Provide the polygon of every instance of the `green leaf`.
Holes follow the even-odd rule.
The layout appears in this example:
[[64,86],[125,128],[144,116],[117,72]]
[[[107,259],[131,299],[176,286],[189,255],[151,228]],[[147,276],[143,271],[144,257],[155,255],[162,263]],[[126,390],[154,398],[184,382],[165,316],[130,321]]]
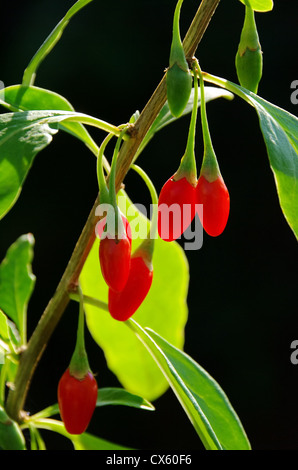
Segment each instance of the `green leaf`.
[[41,63],[45,58],[51,51],[57,43],[61,37],[65,28],[68,24],[71,18],[81,9],[93,0],[78,0],[68,11],[62,20],[58,24],[50,34],[44,42],[31,60],[29,64],[24,73],[23,80],[23,85],[29,86],[33,84],[36,74],[37,69]]
[[[169,108],[168,102],[165,103],[158,115],[154,121],[142,142],[136,154],[135,159],[138,157],[145,147],[154,136],[155,134],[166,126],[174,122],[187,114],[191,113],[193,107],[194,95],[194,89],[192,89],[189,100],[184,110],[179,118],[173,116]],[[229,100],[233,99],[233,94],[225,90],[219,88],[213,87],[205,87],[205,98],[206,102],[212,101],[212,100],[220,98],[224,98]],[[198,108],[200,105],[200,89],[199,91]]]
[[[74,111],[74,109],[67,99],[52,91],[45,89],[33,86],[28,87],[20,85],[13,85],[2,90],[2,101],[0,98],[0,104],[5,107],[13,111],[47,110],[53,110]],[[64,123],[58,123],[58,128],[69,133],[82,141],[97,155],[98,151],[97,146],[88,132],[82,124],[75,122],[66,122]]]
[[231,91],[246,101],[256,109],[258,115],[260,126],[266,146],[270,164],[274,177],[280,204],[283,214],[298,240],[298,118],[281,108],[274,105],[248,90],[229,81],[205,73],[205,79],[219,85]]
[[[3,313],[1,309],[0,310],[0,340],[2,340],[0,344],[7,350],[5,351],[10,351],[10,346],[11,342],[10,333],[9,329],[8,320],[7,316]],[[6,345],[7,347],[6,349],[5,347]]]
[[298,118],[292,115],[284,110],[273,105],[256,96],[252,101],[258,114],[261,128],[267,149],[271,168],[274,174],[277,191],[281,207],[285,217],[298,240]]
[[150,410],[155,410],[154,406],[149,402],[145,399],[137,395],[131,393],[126,390],[119,388],[102,388],[98,390],[98,397],[96,406],[117,405],[121,405],[128,406],[141,409]]
[[78,436],[72,436],[71,440],[72,440],[75,450],[133,450],[133,449],[119,445],[92,435],[88,433],[84,433]]
[[[189,276],[187,259],[183,250],[176,242],[168,243],[158,238],[155,242],[153,261],[154,271],[152,287],[147,297],[134,316],[142,325],[152,327],[178,348],[182,348],[184,343],[184,330],[188,313],[186,301],[188,286]],[[94,339],[103,350],[109,367],[126,390],[146,398],[151,401],[164,393],[168,387],[167,382],[148,352],[144,349],[135,336],[123,323],[113,319],[107,312],[100,311],[97,307],[85,303],[87,325]],[[99,299],[107,303],[108,289],[101,273],[98,256],[99,242],[97,238],[86,261],[80,277],[80,282],[84,295]],[[148,220],[137,211],[126,196],[120,203],[121,209],[130,221],[134,234],[133,224],[137,219],[146,233]],[[141,240],[133,240],[133,251]],[[124,209],[127,202],[128,212]]]
[[254,11],[261,12],[267,12],[272,10],[274,5],[273,2],[273,0],[240,0],[244,5],[246,4],[251,7]]
[[57,420],[49,419],[41,419],[33,422],[35,426],[40,429],[44,429],[52,431],[58,433],[72,441],[75,450],[132,450],[130,449],[119,445],[105,440],[85,432],[79,435],[73,435],[67,432],[62,422]]
[[[96,405],[97,407],[110,405],[114,406],[119,405],[127,406],[151,411],[155,410],[154,406],[149,402],[145,399],[139,396],[135,395],[131,393],[126,390],[119,388],[98,388],[98,396]],[[31,419],[33,423],[37,420],[50,417],[60,413],[58,403],[56,403],[48,407],[33,415]]]
[[14,323],[10,320],[8,318],[0,308],[0,343],[5,351],[5,354],[18,354],[18,349],[20,345],[20,338],[19,333]]
[[0,450],[26,450],[25,444],[25,440],[23,435],[17,423],[11,420],[2,407],[0,405]]
[[189,356],[176,348],[151,329],[147,328],[143,329],[132,318],[127,324],[149,351],[167,379],[178,399],[201,439],[206,449],[217,450],[250,450],[250,445],[239,419],[225,394],[217,382],[198,364]]
[[81,113],[77,113],[73,111],[47,110],[33,110],[23,112],[7,113],[0,115],[0,220],[8,212],[15,203],[19,196],[22,186],[35,158],[36,154],[44,148],[52,141],[52,137],[57,131],[57,127],[59,123],[72,121],[77,122],[85,122],[109,132],[120,133],[118,128],[103,121]]
[[35,283],[35,277],[32,273],[31,264],[33,257],[34,238],[32,234],[28,234],[20,237],[12,244],[8,250],[5,258],[0,265],[0,307],[3,311],[16,325],[20,333],[23,344],[26,340],[26,330],[27,308]]

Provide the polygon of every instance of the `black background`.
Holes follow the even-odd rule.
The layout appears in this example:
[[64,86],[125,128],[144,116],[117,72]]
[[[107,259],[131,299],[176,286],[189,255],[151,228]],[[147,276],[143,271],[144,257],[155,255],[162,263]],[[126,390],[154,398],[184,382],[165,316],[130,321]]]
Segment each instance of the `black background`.
[[[186,328],[185,351],[203,366],[222,386],[238,414],[254,449],[298,449],[298,367],[290,362],[291,342],[298,338],[297,299],[297,242],[280,209],[272,173],[255,111],[237,97],[233,101],[219,100],[208,105],[209,125],[222,173],[230,192],[231,202],[230,218],[224,234],[215,240],[205,235],[202,249],[188,253],[191,277],[188,300],[189,318]],[[55,91],[66,97],[77,110],[116,124],[126,122],[137,109],[141,111],[161,78],[168,61],[174,0],[135,0],[107,2],[95,0],[71,20],[59,43],[40,67],[35,84]],[[31,333],[59,281],[96,196],[97,188],[94,156],[79,142],[60,131],[49,146],[38,155],[17,203],[0,223],[0,259],[4,257],[7,249],[21,234],[32,232],[35,238],[34,272],[37,278],[35,290],[30,303],[28,329]],[[88,431],[101,437],[133,448],[152,449],[202,449],[202,444],[170,389],[155,402],[156,412],[152,413],[121,407],[97,409]],[[73,2],[64,0],[28,0],[21,2],[2,0],[1,16],[0,78],[6,86],[21,82],[23,71],[36,50]],[[258,95],[296,115],[298,107],[291,103],[291,82],[298,79],[297,57],[298,41],[297,34],[298,12],[296,0],[276,0],[273,12],[256,15],[264,56],[264,71]],[[234,61],[243,19],[244,8],[237,0],[222,0],[196,53],[203,70],[237,82]],[[77,320],[77,306],[70,304],[61,320],[35,373],[26,406],[33,413],[56,401],[57,383],[71,356]],[[139,162],[152,178],[158,191],[167,178],[175,171],[184,151],[189,119],[184,118],[159,133],[142,154]],[[87,332],[87,343],[91,367],[97,374],[99,386],[121,386],[107,368],[103,354]],[[195,0],[184,0],[181,16],[181,32],[183,37],[199,4]],[[146,191],[129,175],[125,181],[127,190],[135,202],[146,203]],[[50,432],[43,432],[49,449],[71,449],[68,441]],[[198,126],[196,151],[199,165],[202,153],[201,133]],[[92,129],[91,134],[99,141],[104,135]]]

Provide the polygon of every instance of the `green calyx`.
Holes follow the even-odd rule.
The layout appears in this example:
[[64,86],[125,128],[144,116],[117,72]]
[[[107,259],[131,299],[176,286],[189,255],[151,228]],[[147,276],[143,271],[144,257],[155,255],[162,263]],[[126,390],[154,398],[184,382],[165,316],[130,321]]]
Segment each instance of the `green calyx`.
[[197,171],[195,153],[195,144],[196,124],[197,120],[198,98],[198,81],[196,73],[194,73],[194,96],[192,112],[191,117],[186,148],[178,169],[173,178],[177,181],[185,177],[191,185],[196,186],[197,182]]
[[170,110],[174,116],[179,117],[182,113],[189,99],[192,86],[192,78],[185,55],[183,46],[180,35],[179,23],[181,7],[183,0],[179,0],[176,6],[174,15],[172,40],[170,52],[169,66],[166,77],[167,89],[167,97]]
[[85,321],[85,317],[83,305],[83,296],[81,291],[79,287],[80,302],[79,315],[76,342],[75,348],[69,365],[69,371],[70,375],[74,377],[78,380],[83,380],[87,374],[90,370],[90,368],[87,353],[85,348],[84,329]]
[[240,41],[236,55],[235,62],[237,74],[240,85],[250,90],[255,93],[257,93],[259,83],[262,77],[263,61],[262,52],[256,25],[254,13],[253,9],[249,5],[245,5],[245,19],[241,34]]

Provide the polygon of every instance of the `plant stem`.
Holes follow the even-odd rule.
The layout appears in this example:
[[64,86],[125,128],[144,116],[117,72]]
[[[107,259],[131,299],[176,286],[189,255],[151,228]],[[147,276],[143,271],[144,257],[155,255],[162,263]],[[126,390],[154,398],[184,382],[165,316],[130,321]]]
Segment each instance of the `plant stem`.
[[[99,203],[98,196],[92,209],[64,273],[54,295],[47,306],[40,319],[28,343],[27,348],[22,354],[15,380],[14,388],[9,391],[6,407],[8,413],[16,422],[22,422],[24,418],[23,408],[33,374],[51,336],[54,331],[70,300],[69,293],[77,290],[78,278],[95,239],[95,229],[98,219],[95,214],[95,209]],[[136,122],[130,139],[122,144],[117,163],[116,182],[116,190],[120,188],[126,174],[143,139],[166,101],[166,81],[164,76]],[[221,0],[202,0],[199,8],[192,22],[183,42],[186,58],[192,57],[218,5]]]

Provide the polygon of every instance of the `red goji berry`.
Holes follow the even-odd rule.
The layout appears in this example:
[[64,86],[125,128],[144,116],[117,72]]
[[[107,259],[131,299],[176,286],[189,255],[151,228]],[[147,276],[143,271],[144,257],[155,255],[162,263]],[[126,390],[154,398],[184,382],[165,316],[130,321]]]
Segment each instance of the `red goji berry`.
[[[121,215],[122,219],[126,235],[131,245],[132,241],[132,235],[131,228],[129,222],[126,217],[122,214]],[[105,228],[106,224],[106,217],[103,217],[97,224],[95,228],[96,235],[99,239],[101,238]]]
[[58,386],[58,401],[61,417],[64,423],[66,430],[71,434],[81,434],[86,430],[89,424],[96,406],[98,388],[96,380],[90,371],[87,372],[83,379],[80,380],[70,374],[68,367],[60,379]]
[[102,274],[108,286],[115,291],[121,291],[124,287],[128,278],[130,265],[131,247],[129,240],[126,236],[123,238],[110,238],[107,236],[101,240],[99,248],[99,257]]
[[220,174],[215,181],[209,182],[202,174],[199,178],[196,190],[197,196],[197,204],[203,204],[203,220],[201,220],[204,230],[211,236],[216,237],[222,233],[226,226],[229,215],[230,207],[230,199],[228,190]]
[[161,238],[166,241],[173,241],[180,237],[185,230],[189,227],[196,213],[195,209],[196,197],[195,187],[184,177],[178,180],[175,180],[175,174],[164,185],[160,193],[158,204],[158,233]]
[[109,288],[108,302],[110,314],[115,319],[121,321],[125,321],[133,315],[143,302],[149,292],[153,278],[153,269],[151,265],[147,263],[145,258],[139,254],[131,257],[131,261],[129,274],[127,282],[123,290],[119,292],[116,292]]

